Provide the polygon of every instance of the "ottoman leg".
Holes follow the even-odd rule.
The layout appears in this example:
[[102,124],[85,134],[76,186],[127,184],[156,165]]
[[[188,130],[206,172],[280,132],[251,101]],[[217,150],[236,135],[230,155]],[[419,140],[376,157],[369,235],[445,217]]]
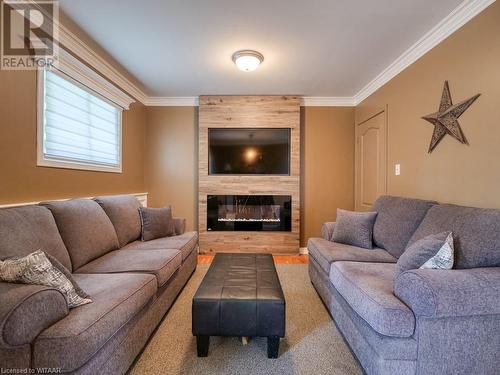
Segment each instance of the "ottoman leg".
[[207,357],[208,353],[209,345],[209,340],[210,336],[202,335],[198,335],[197,337],[196,335],[197,343],[197,353],[198,357]]
[[271,336],[267,338],[267,350],[268,358],[278,358],[278,357],[280,338],[275,336]]

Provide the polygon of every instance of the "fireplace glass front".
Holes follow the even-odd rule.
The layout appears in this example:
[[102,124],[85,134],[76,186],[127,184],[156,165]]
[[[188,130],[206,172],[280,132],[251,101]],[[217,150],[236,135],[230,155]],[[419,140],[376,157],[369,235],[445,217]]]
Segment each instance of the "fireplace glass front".
[[291,231],[291,196],[277,195],[207,195],[207,231]]

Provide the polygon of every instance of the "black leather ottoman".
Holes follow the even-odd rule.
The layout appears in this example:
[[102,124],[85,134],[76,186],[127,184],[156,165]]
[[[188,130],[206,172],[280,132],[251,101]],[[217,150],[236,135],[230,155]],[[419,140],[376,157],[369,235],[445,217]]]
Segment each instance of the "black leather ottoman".
[[215,257],[208,271],[193,298],[192,311],[192,332],[197,338],[197,348],[198,356],[203,357],[208,355],[209,336],[268,337],[268,358],[277,358],[280,338],[285,336],[285,300],[271,254],[239,254],[219,253]]

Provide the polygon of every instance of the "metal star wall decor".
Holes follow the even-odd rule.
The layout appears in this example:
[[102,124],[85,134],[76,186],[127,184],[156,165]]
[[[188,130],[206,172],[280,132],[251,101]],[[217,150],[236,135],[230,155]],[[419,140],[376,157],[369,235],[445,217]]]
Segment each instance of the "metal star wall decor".
[[445,81],[439,109],[438,111],[423,117],[421,117],[435,126],[428,151],[430,154],[447,133],[463,144],[469,144],[463,133],[459,123],[458,124],[458,119],[481,94],[478,94],[470,98],[453,105],[449,88],[448,81]]

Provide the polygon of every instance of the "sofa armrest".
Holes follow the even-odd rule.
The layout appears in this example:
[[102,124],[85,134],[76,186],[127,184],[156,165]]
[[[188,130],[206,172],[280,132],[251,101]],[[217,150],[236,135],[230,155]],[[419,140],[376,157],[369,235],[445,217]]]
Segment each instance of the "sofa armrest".
[[180,235],[184,233],[185,232],[186,224],[186,219],[184,218],[174,217],[173,220],[174,220],[175,234],[176,235]]
[[333,241],[333,233],[335,225],[335,222],[326,222],[322,225],[321,232],[322,236],[325,240],[332,241]]
[[66,300],[63,294],[56,289],[49,287],[38,285],[29,285],[13,283],[0,282],[0,346],[9,349],[17,347],[31,343],[40,333],[61,319],[68,315],[68,309]]
[[500,267],[485,268],[445,270],[422,269],[407,271],[397,277],[394,289],[395,294],[412,309],[416,316],[437,318],[488,315],[500,315]]

